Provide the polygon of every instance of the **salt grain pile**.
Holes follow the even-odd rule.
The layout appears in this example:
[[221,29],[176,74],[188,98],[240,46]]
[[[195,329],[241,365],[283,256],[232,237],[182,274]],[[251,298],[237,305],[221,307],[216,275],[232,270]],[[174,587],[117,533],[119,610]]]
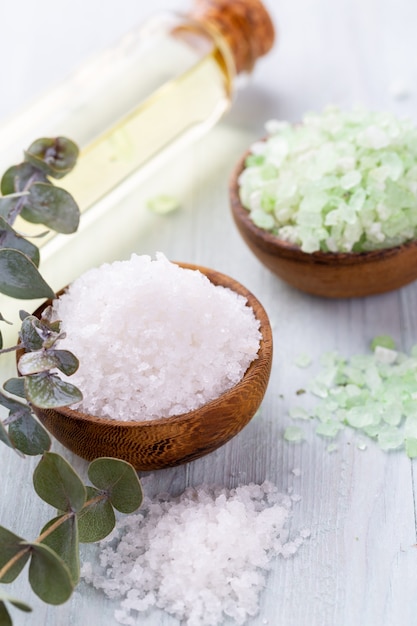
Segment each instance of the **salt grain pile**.
[[257,356],[260,340],[259,323],[245,298],[226,288],[214,285],[200,272],[181,268],[170,262],[160,253],[154,261],[148,256],[132,255],[131,260],[107,264],[87,272],[74,282],[60,299],[54,302],[54,318],[62,320],[62,331],[68,335],[59,346],[73,352],[80,361],[80,368],[69,380],[83,391],[84,400],[77,408],[97,416],[122,420],[144,420],[176,415],[195,409],[220,395],[239,381],[250,364]]
[[240,626],[259,611],[259,593],[265,587],[266,575],[273,558],[279,555],[285,558],[292,556],[310,533],[303,530],[293,541],[288,538],[288,521],[291,514],[291,496],[280,494],[273,484],[266,482],[261,485],[252,484],[232,490],[204,487],[187,489],[179,498],[158,497],[154,502],[146,501],[142,513],[121,520],[115,532],[100,545],[100,566],[85,563],[81,572],[85,581],[102,590],[111,598],[121,600],[120,608],[114,614],[119,623],[130,626],[140,623],[144,612],[157,608],[164,610],[189,626],[214,626],[222,624],[227,617]]

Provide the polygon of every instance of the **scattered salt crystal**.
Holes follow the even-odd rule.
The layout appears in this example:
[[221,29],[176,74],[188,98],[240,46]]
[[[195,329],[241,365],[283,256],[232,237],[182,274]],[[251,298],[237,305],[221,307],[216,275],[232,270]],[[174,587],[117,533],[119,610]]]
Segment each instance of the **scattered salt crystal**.
[[284,434],[284,439],[290,442],[300,442],[304,439],[304,435],[302,429],[298,427],[294,426],[290,426],[285,429]]
[[294,468],[292,471],[293,475],[297,477],[301,476],[301,469],[299,468]]
[[[357,354],[346,360],[334,352],[324,354],[320,360],[323,369],[305,386],[311,393],[321,398],[321,402],[313,408],[295,407],[289,409],[289,416],[295,419],[301,416],[303,411],[321,421],[316,427],[316,433],[325,437],[335,438],[342,429],[349,426],[362,435],[374,439],[381,449],[386,450],[403,448],[411,459],[417,457],[417,405],[416,401],[417,373],[417,351],[414,346],[408,355],[395,349],[395,341],[389,335],[379,335],[371,341],[372,354]],[[358,450],[366,450],[367,444],[361,438],[357,443]],[[333,451],[338,447],[332,443],[326,450]],[[296,433],[290,432],[290,436],[296,437]]]
[[155,213],[163,215],[170,213],[178,209],[180,205],[179,200],[173,196],[162,194],[151,198],[147,201],[147,207]]
[[160,418],[180,414],[202,406],[236,384],[257,355],[260,340],[259,323],[245,298],[226,288],[214,285],[199,271],[181,268],[158,253],[154,261],[148,256],[132,255],[130,260],[107,264],[87,272],[72,283],[67,291],[53,305],[55,319],[62,319],[62,331],[67,334],[59,346],[73,352],[80,359],[80,367],[70,380],[82,390],[84,399],[78,408],[97,416],[121,420],[138,420]]
[[312,361],[311,356],[305,353],[302,353],[297,356],[294,362],[298,367],[303,368],[308,367],[311,363]]
[[248,485],[229,490],[223,488],[202,486],[196,489],[189,488],[178,498],[145,500],[141,513],[119,520],[114,538],[100,542],[99,564],[83,563],[82,576],[86,582],[103,591],[107,595],[120,601],[115,617],[119,623],[129,625],[138,623],[140,614],[155,607],[163,610],[190,626],[215,626],[225,623],[227,617],[237,624],[244,624],[259,611],[259,595],[266,583],[266,576],[273,558],[279,556],[286,558],[293,556],[311,533],[306,529],[290,540],[288,526],[292,504],[291,499],[281,494],[272,483],[266,482],[260,485]]

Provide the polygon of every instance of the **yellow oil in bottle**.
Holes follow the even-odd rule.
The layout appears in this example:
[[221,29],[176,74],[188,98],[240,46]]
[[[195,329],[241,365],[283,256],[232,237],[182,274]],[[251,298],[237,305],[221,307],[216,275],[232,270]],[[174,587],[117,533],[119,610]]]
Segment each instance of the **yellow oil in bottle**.
[[[129,201],[129,193],[186,144],[198,138],[217,122],[231,104],[237,74],[251,71],[257,58],[268,52],[273,43],[274,31],[268,14],[259,0],[195,0],[194,10],[185,16],[169,14],[159,15],[138,30],[130,33],[116,46],[85,65],[80,71],[6,123],[0,130],[0,171],[21,160],[23,151],[38,137],[67,136],[79,145],[81,151],[75,170],[55,183],[66,189],[73,195],[83,214],[77,234],[72,236],[50,234],[35,241],[42,249],[42,274],[53,289],[58,289],[72,280],[81,272],[108,259],[120,249],[120,238],[129,237],[132,222],[139,219]],[[44,227],[19,220],[14,226],[28,237],[44,231]],[[13,319],[15,305],[9,301],[0,306],[5,319]]]

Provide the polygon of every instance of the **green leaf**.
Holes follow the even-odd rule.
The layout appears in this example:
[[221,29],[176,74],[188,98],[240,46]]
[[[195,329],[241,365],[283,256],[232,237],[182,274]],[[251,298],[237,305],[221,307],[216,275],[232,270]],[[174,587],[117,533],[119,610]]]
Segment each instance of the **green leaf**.
[[42,535],[53,525],[58,521],[63,520],[52,532],[43,538],[41,543],[52,549],[65,563],[70,573],[72,582],[74,586],[78,583],[80,575],[79,550],[78,533],[77,519],[75,515],[69,516],[59,516],[49,521],[41,531]]
[[58,408],[64,406],[68,406],[82,400],[82,394],[75,386],[67,382],[61,380],[56,376],[52,374],[41,373],[31,375],[25,377],[25,394],[27,399],[34,405],[40,408]]
[[1,181],[1,192],[4,196],[15,193],[22,192],[31,181],[41,181],[48,182],[44,174],[27,162],[22,163],[11,167],[3,174]]
[[34,263],[24,254],[21,251],[9,248],[4,248],[0,250],[0,291],[6,295],[16,299],[54,298],[55,294],[42,277]]
[[4,218],[0,216],[0,245],[4,248],[10,248],[19,250],[33,261],[36,267],[39,267],[40,256],[38,247],[20,235],[6,222]]
[[29,551],[24,544],[24,540],[7,529],[1,526],[0,527],[0,570],[12,559],[21,553],[21,556],[7,572],[3,576],[0,581],[3,583],[10,583],[19,575],[23,568],[29,557]]
[[4,602],[0,600],[0,626],[13,626],[13,624],[10,615]]
[[79,361],[70,351],[66,350],[53,350],[52,352],[56,360],[56,367],[60,370],[66,375],[69,376],[75,373],[79,366]]
[[0,215],[7,223],[11,223],[13,221],[11,217],[15,212],[18,204],[22,201],[22,195],[12,195],[14,196],[0,197]]
[[2,442],[9,447],[13,449],[15,448],[14,444],[10,437],[9,436],[8,432],[1,421],[0,422],[0,441]]
[[55,553],[52,549],[45,545],[38,543],[30,543],[32,555],[29,570],[29,581],[34,592],[45,602],[54,605],[58,605],[67,601],[70,597],[73,590],[73,586],[70,572],[65,564]]
[[34,456],[42,454],[50,449],[51,445],[51,440],[47,432],[41,424],[32,415],[29,410],[25,415],[11,422],[8,429],[9,435],[13,442],[16,449],[21,451],[24,455]]
[[90,463],[88,471],[88,476],[93,485],[99,489],[107,493],[112,505],[119,511],[123,513],[132,513],[141,505],[143,498],[142,490],[138,476],[132,465],[124,461],[118,459],[103,457],[96,460]]
[[116,520],[113,508],[107,496],[93,487],[87,486],[87,501],[82,509],[78,514],[78,519],[79,541],[83,543],[97,542],[109,535],[115,526]]
[[43,350],[39,350],[32,352],[28,352],[22,355],[19,360],[18,365],[19,372],[24,376],[48,371],[57,367],[57,359],[49,351]]
[[61,456],[55,453],[50,452],[46,452],[35,469],[33,476],[33,481],[35,490],[39,496],[48,503],[61,511],[66,512],[72,511],[76,512],[81,510],[86,500],[86,488],[78,475],[68,462]]
[[78,359],[70,352],[66,350],[39,350],[34,352],[29,352],[21,356],[18,363],[18,367],[20,372],[23,376],[48,371],[52,369],[57,368],[67,375],[72,375],[78,369],[79,363]]
[[19,333],[20,339],[24,347],[29,351],[33,351],[41,349],[43,344],[42,339],[36,329],[36,327],[40,322],[34,315],[30,315],[25,317],[22,321],[21,327]]
[[27,405],[21,402],[7,396],[0,392],[0,405],[4,407],[9,410],[12,414],[14,413],[18,413],[22,411],[27,411],[28,409]]
[[78,206],[69,192],[61,188],[55,187],[48,183],[35,183],[30,187],[29,196],[21,213],[21,217],[32,223],[40,223],[57,232],[67,234],[74,233],[78,228],[80,217],[80,212]]
[[25,153],[25,160],[48,175],[58,179],[61,178],[71,171],[75,165],[79,152],[77,145],[66,137],[57,137],[55,138],[41,138],[32,143]]
[[[20,610],[24,611],[25,612],[31,612],[32,610],[30,606],[18,599],[5,593],[0,589],[0,602],[8,602]],[[2,624],[1,620],[0,624]]]
[[25,399],[24,382],[24,378],[18,378],[14,377],[7,380],[3,385],[3,389],[9,393],[17,396]]

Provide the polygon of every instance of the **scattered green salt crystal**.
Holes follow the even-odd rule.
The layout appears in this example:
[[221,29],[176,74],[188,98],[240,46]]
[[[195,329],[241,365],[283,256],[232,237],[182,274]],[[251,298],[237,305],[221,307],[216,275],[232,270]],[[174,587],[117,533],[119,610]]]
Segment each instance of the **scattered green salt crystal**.
[[310,356],[305,353],[301,353],[303,354],[298,355],[294,361],[294,362],[298,367],[303,368],[307,367],[311,364],[312,360]]
[[417,438],[407,437],[405,440],[405,449],[408,457],[412,459],[417,457]]
[[319,381],[315,380],[313,380],[308,386],[308,390],[313,394],[318,397],[322,398],[326,398],[328,395],[328,387],[323,383]]
[[332,453],[332,452],[336,452],[339,448],[338,444],[332,443],[327,446],[327,452]]
[[378,443],[380,447],[384,450],[396,449],[404,444],[404,436],[401,431],[394,427],[389,427],[382,430],[378,433]]
[[363,451],[367,449],[367,445],[365,441],[361,440],[359,440],[356,445],[357,449]]
[[378,346],[380,346],[391,350],[395,350],[396,349],[396,345],[394,339],[389,335],[381,335],[374,337],[372,341],[371,342],[371,349],[374,350]]
[[[304,116],[302,124],[291,125],[287,122],[271,120],[266,124],[267,139],[254,144],[239,181],[241,200],[258,226],[300,246],[305,252],[324,251],[352,251],[359,252],[398,245],[417,236],[417,189],[415,185],[417,166],[417,129],[410,120],[400,119],[389,113],[372,112],[357,108],[350,111],[343,111],[336,107],[328,107],[320,114],[314,112]],[[262,192],[267,187],[267,200],[260,204],[256,192]],[[276,210],[284,199],[285,211]],[[257,211],[264,211],[269,219],[263,219]],[[277,207],[273,213],[268,213],[275,203]]]
[[304,434],[301,428],[300,428],[296,426],[290,426],[285,429],[284,434],[284,439],[290,442],[301,442],[304,438]]
[[330,437],[335,436],[340,429],[348,427],[355,429],[358,433],[375,440],[381,449],[386,450],[402,448],[411,450],[409,456],[413,454],[414,441],[417,437],[417,348],[413,346],[410,355],[392,349],[393,343],[389,336],[381,335],[372,342],[373,354],[355,355],[350,359],[343,358],[337,352],[325,353],[320,360],[322,371],[306,383],[306,389],[317,398],[315,405],[302,410],[297,407],[288,413],[292,416],[300,416],[309,415],[320,422],[315,429],[317,434]]
[[374,351],[376,360],[382,363],[388,364],[392,364],[396,361],[398,354],[395,350],[388,349],[382,346],[376,346]]
[[174,211],[178,209],[180,205],[179,200],[173,196],[161,194],[156,196],[152,198],[147,201],[147,207],[153,212],[161,215],[165,215]]
[[353,427],[358,429],[366,427],[371,425],[375,423],[374,414],[369,410],[362,406],[355,406],[347,410],[346,415],[346,420],[349,425]]
[[342,426],[339,422],[325,422],[320,424],[316,428],[316,434],[326,437],[333,438],[337,435]]
[[307,411],[302,407],[294,407],[289,410],[289,416],[293,419],[301,419],[308,420],[310,419],[310,415],[308,411]]

